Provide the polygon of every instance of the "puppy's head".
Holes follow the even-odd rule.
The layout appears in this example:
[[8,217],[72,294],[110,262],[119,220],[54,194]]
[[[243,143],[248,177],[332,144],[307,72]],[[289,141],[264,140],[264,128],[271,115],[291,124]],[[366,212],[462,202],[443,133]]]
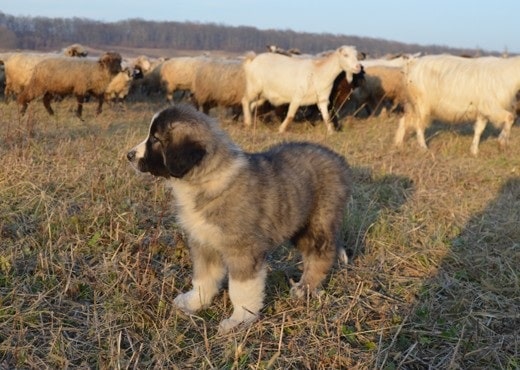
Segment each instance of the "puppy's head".
[[208,131],[207,122],[207,117],[190,106],[184,105],[178,105],[162,110],[152,117],[148,138],[128,152],[127,158],[140,172],[148,172],[155,176],[181,178],[194,169],[203,159],[207,153],[203,132]]

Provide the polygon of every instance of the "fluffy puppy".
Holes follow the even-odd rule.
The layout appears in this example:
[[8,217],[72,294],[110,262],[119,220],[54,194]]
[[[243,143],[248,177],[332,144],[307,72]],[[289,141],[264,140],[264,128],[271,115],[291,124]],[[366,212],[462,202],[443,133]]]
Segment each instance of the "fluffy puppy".
[[301,251],[303,259],[303,273],[299,282],[293,285],[291,292],[296,297],[304,296],[307,290],[313,292],[322,282],[332,266],[340,246],[341,229],[346,206],[351,193],[351,176],[349,167],[343,157],[325,147],[313,143],[295,142],[279,144],[262,153],[247,153],[241,150],[211,118],[187,105],[177,105],[159,112],[152,118],[148,138],[127,153],[128,160],[140,171],[165,178],[173,191],[177,219],[187,235],[193,266],[192,290],[175,297],[174,304],[187,313],[192,313],[208,305],[218,292],[225,277],[229,274],[229,294],[233,307],[232,316],[220,322],[220,332],[224,333],[240,324],[254,322],[263,306],[266,273],[265,256],[271,250],[289,239]]

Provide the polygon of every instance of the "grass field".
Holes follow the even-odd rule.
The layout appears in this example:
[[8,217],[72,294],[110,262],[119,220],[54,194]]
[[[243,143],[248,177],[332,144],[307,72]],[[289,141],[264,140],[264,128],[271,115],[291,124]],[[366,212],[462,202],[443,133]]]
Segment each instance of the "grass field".
[[190,318],[174,309],[171,302],[178,293],[189,289],[191,264],[181,231],[176,227],[171,197],[160,180],[134,172],[125,160],[126,151],[144,139],[153,113],[165,106],[163,102],[127,102],[123,108],[107,106],[101,116],[94,117],[94,103],[85,104],[84,123],[73,117],[73,101],[54,103],[57,116],[49,117],[39,102],[32,103],[25,117],[19,118],[15,103],[0,105],[0,369],[92,368],[97,369],[502,369],[520,369],[520,128],[515,124],[509,148],[500,151],[494,129],[486,129],[477,159],[468,154],[472,137],[472,125],[452,126],[437,124],[427,131],[430,151],[420,151],[414,137],[409,137],[401,151],[391,146],[398,118],[346,119],[343,131],[327,138],[323,124],[295,123],[284,136],[276,133],[277,124],[259,124],[249,131],[215,111],[228,133],[246,150],[258,151],[282,140],[309,140],[323,143],[345,156],[354,169],[355,187],[345,220],[345,244],[351,257],[348,267],[336,265],[319,296],[301,302],[290,299],[288,279],[300,276],[298,254],[286,245],[269,257],[270,265],[266,302],[261,320],[242,332],[221,336],[216,333],[219,321],[230,315],[231,305],[225,289],[209,308]]

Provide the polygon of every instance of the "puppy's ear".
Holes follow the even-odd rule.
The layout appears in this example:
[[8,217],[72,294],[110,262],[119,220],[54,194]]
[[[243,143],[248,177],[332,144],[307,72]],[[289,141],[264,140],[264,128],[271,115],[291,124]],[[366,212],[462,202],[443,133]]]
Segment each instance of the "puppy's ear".
[[206,154],[205,148],[198,142],[186,139],[181,142],[172,143],[168,146],[165,152],[165,164],[171,176],[177,178],[181,178],[200,162]]

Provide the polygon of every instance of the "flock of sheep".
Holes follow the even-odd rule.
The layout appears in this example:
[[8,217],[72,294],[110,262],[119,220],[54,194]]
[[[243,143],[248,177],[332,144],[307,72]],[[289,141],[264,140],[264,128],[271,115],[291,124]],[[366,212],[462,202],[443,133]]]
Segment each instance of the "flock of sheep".
[[[214,57],[206,55],[153,60],[144,56],[133,59],[123,59],[119,53],[107,52],[97,58],[90,58],[82,45],[74,44],[59,53],[32,53],[20,52],[0,53],[0,81],[5,80],[5,100],[16,97],[22,115],[31,101],[41,98],[49,114],[54,114],[50,104],[57,97],[72,95],[77,99],[77,116],[81,118],[83,104],[86,98],[95,97],[98,101],[97,113],[101,113],[103,101],[124,99],[134,89],[142,92],[159,91],[165,94],[168,101],[173,101],[177,91],[187,92],[188,99],[206,113],[216,106],[231,108],[236,117],[242,114],[246,126],[253,124],[253,115],[273,111],[284,118],[279,131],[285,131],[298,114],[319,113],[329,132],[333,132],[348,100],[369,112],[377,112],[386,106],[391,113],[399,107],[404,111],[395,136],[395,145],[401,145],[407,130],[414,129],[420,146],[426,148],[424,131],[434,118],[449,122],[475,121],[471,153],[476,156],[481,135],[488,121],[502,130],[498,140],[501,145],[506,145],[516,116],[517,94],[520,89],[520,57],[484,57],[470,58],[447,55],[422,56],[417,55],[403,56],[387,59],[363,59],[354,47],[346,46],[316,55],[303,55],[296,51],[286,51],[270,45],[268,53],[251,53],[235,58]],[[308,107],[303,113],[301,107]]]

